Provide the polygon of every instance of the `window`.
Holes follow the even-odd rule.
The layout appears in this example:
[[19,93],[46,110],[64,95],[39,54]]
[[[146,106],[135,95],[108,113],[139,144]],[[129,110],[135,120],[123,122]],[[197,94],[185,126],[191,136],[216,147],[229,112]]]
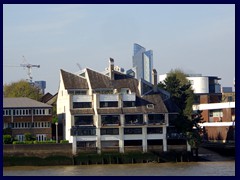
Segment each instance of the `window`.
[[157,125],[162,124],[165,122],[164,119],[165,118],[164,114],[148,114],[148,124],[159,124]]
[[92,103],[90,102],[73,102],[73,108],[91,108],[92,107]]
[[142,125],[143,123],[143,115],[139,114],[135,114],[137,115],[125,115],[125,124],[128,125]]
[[71,136],[89,136],[96,135],[96,127],[85,127],[75,126],[71,128]]
[[209,122],[221,122],[222,121],[223,113],[221,109],[217,110],[210,110],[209,113]]
[[75,125],[93,125],[93,116],[89,115],[91,116],[76,116],[74,117]]
[[154,104],[148,104],[146,105],[147,109],[154,109]]
[[23,135],[16,135],[17,140],[21,142],[25,140],[25,136]]
[[136,105],[135,106],[135,101],[123,101],[123,107],[135,107]]
[[118,102],[116,101],[112,101],[114,102],[110,101],[108,102],[100,102],[100,106],[101,108],[108,107],[118,107]]
[[94,147],[96,147],[96,142],[94,141],[77,141],[77,147],[80,148]]
[[120,116],[118,115],[101,115],[101,120],[103,127],[104,125],[115,124],[120,124]]
[[101,128],[100,132],[101,130],[101,135],[119,135],[119,129],[117,128]]
[[163,132],[163,131],[162,127],[153,128],[149,128],[148,126],[147,130],[147,134],[162,134]]
[[124,128],[124,134],[142,134],[142,128]]
[[46,134],[37,134],[36,137],[37,141],[46,141]]

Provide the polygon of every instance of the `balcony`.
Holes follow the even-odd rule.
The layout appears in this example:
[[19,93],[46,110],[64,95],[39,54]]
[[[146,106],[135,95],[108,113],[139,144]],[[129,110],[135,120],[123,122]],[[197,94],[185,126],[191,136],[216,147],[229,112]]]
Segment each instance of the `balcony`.
[[72,98],[72,102],[92,102],[92,96],[90,95],[73,95]]
[[125,101],[134,101],[135,103],[136,99],[136,94],[134,93],[130,93],[132,94],[122,94],[122,100]]
[[149,120],[148,123],[148,125],[165,125],[165,121],[163,120]]
[[100,102],[105,102],[105,101],[109,102],[110,101],[118,101],[118,94],[100,94],[99,97]]

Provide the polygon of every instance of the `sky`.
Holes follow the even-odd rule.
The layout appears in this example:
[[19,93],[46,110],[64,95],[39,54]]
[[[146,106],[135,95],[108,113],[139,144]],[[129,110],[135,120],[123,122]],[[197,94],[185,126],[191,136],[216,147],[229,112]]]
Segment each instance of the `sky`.
[[153,67],[157,70],[158,75],[167,73],[173,69],[182,69],[185,73],[198,74],[205,76],[217,76],[222,79],[218,82],[224,87],[233,87],[233,83],[235,76],[235,4],[135,4],[27,4],[3,4],[3,84],[7,84],[28,78],[26,68],[20,67],[20,64],[27,63],[34,65],[40,65],[40,68],[33,67],[32,70],[33,81],[46,81],[46,92],[53,94],[57,93],[60,79],[60,69],[74,73],[79,71],[78,63],[82,69],[89,68],[99,72],[103,72],[108,65],[109,57],[114,59],[116,65],[122,67],[126,70],[132,68],[133,44],[136,43],[146,48],[146,50],[153,50]]

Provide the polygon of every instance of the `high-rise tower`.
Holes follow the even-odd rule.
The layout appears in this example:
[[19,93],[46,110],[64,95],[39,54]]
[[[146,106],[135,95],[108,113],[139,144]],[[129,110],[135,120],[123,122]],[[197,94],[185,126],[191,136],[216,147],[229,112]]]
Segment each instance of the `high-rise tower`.
[[133,66],[132,70],[135,72],[135,76],[137,79],[141,79],[141,78],[151,83],[152,83],[152,77],[153,61],[153,51],[151,50],[146,51],[146,49],[138,44],[134,43],[133,60]]

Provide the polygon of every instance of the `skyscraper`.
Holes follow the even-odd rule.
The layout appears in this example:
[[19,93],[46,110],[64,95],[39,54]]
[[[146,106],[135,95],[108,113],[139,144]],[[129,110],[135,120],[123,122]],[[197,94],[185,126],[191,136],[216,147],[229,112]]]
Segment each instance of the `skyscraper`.
[[134,42],[133,60],[133,66],[132,71],[136,72],[135,73],[135,77],[138,79],[142,79],[141,78],[151,83],[152,83],[152,75],[151,75],[153,67],[153,51],[151,50],[146,51],[146,49],[140,45],[135,43]]

